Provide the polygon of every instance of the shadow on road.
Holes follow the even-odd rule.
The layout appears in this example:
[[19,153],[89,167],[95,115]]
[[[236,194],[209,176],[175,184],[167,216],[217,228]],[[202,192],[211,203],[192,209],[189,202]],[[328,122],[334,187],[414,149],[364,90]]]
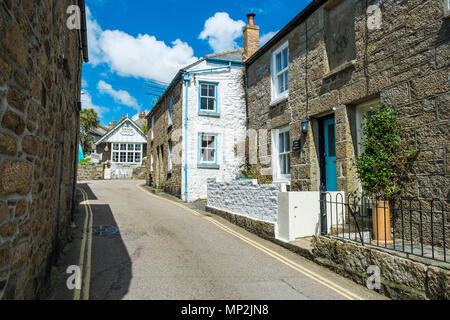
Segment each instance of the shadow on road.
[[[132,261],[127,249],[122,239],[121,234],[110,206],[106,204],[96,204],[91,201],[99,200],[87,183],[82,184],[78,184],[78,188],[83,189],[91,202],[90,206],[93,214],[92,225],[93,230],[92,234],[91,261],[89,265],[88,258],[88,243],[85,248],[84,269],[82,272],[83,279],[89,267],[91,272],[89,286],[89,300],[121,300],[127,293],[130,285],[132,274]],[[56,283],[53,299],[60,300],[72,300],[74,296],[74,291],[67,288],[67,280],[70,275],[66,273],[66,268],[73,265],[78,266],[79,264],[83,238],[83,232],[86,214],[86,210],[82,196],[78,194],[79,205],[75,220],[77,227],[71,231],[73,241],[67,246],[58,268],[59,278]],[[84,298],[86,283],[84,282],[80,299]]]

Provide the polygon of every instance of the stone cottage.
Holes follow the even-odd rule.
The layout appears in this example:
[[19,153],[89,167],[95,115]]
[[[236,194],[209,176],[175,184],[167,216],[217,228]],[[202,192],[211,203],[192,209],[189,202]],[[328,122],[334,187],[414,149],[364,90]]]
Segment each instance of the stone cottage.
[[43,297],[50,277],[50,271],[66,241],[67,231],[74,213],[77,163],[82,63],[88,61],[85,9],[84,1],[73,1],[73,15],[67,14],[68,6],[66,1],[48,0],[36,1],[25,0],[21,1],[1,1],[0,6],[0,293],[0,299],[33,299]]
[[448,1],[386,0],[382,1],[316,0],[309,5],[269,41],[245,62],[247,82],[249,130],[268,130],[267,139],[258,139],[259,154],[267,154],[267,158],[259,157],[258,163],[273,180],[288,183],[292,191],[318,191],[322,182],[329,191],[356,191],[360,189],[352,162],[360,152],[362,118],[371,106],[382,104],[395,106],[400,114],[405,136],[411,145],[421,147],[421,153],[415,165],[416,178],[408,191],[411,196],[449,198],[450,175],[449,112],[449,45],[450,23],[444,4]]
[[238,144],[245,140],[246,133],[245,122],[245,105],[243,85],[243,49],[206,56],[188,67],[180,70],[148,116],[148,149],[149,169],[148,184],[160,188],[187,201],[193,201],[207,198],[207,178],[216,178],[221,181],[235,179],[240,167],[244,162],[244,152],[238,154]]

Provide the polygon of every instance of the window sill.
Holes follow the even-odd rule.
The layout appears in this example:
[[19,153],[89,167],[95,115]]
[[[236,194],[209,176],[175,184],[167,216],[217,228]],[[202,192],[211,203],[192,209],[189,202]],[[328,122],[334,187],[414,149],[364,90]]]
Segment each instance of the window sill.
[[200,112],[197,114],[200,116],[212,117],[219,118],[220,116],[220,114],[218,113],[201,112]]
[[220,167],[219,165],[206,165],[198,164],[197,167],[199,169],[213,169],[217,170],[221,168]]
[[325,80],[332,77],[337,74],[346,70],[352,67],[356,64],[356,60],[352,60],[348,62],[347,62],[331,71],[324,75],[323,78]]
[[288,100],[289,94],[290,93],[288,93],[284,95],[280,97],[279,97],[276,99],[272,100],[269,106],[271,107],[279,104],[287,100]]

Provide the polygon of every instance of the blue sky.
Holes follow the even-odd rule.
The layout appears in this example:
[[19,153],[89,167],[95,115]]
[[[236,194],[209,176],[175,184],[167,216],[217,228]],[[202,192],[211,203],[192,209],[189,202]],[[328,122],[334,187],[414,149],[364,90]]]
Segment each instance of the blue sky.
[[253,11],[256,15],[255,23],[260,26],[260,35],[263,41],[267,40],[294,18],[311,0],[291,0],[279,1],[275,0],[227,1],[184,1],[172,0],[160,1],[138,0],[87,0],[88,14],[88,38],[90,62],[84,65],[83,74],[83,94],[82,98],[83,108],[93,107],[99,114],[102,125],[106,125],[114,119],[120,120],[123,114],[133,117],[140,111],[151,111],[153,97],[146,94],[145,87],[146,81],[151,80],[169,82],[179,69],[208,54],[242,47],[242,28],[246,23],[246,14]]

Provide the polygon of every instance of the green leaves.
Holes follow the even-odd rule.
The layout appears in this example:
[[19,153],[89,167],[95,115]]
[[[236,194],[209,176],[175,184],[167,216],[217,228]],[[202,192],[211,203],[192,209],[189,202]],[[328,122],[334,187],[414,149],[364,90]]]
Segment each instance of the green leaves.
[[409,150],[409,146],[401,135],[401,127],[395,107],[381,106],[371,108],[371,112],[364,118],[363,134],[366,138],[362,144],[364,151],[362,155],[355,160],[356,170],[364,190],[371,195],[383,197],[387,199],[404,192],[404,188],[409,179],[412,167],[412,163],[419,153],[418,149]]

